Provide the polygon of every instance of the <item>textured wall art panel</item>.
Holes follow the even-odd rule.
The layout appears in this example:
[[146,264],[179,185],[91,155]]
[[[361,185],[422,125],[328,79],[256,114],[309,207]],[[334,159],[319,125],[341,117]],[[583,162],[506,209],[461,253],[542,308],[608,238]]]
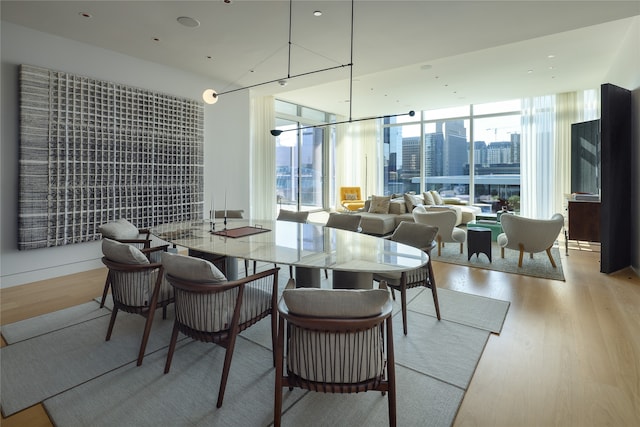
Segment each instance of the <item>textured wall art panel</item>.
[[26,65],[20,67],[20,174],[18,246],[20,250],[58,246],[100,239],[98,228],[103,223],[121,218],[127,219],[139,227],[148,227],[167,222],[202,218],[203,200],[203,137],[204,120],[203,105],[195,101],[123,85]]

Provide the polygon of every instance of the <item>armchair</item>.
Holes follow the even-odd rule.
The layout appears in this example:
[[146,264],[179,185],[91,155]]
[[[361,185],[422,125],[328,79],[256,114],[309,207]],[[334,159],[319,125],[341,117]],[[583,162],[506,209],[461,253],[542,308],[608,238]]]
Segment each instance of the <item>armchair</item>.
[[[127,220],[122,218],[117,220],[106,223],[99,226],[99,230],[103,238],[107,238],[118,242],[132,245],[137,248],[143,250],[150,262],[156,263],[160,263],[160,249],[166,252],[169,244],[158,245],[158,250],[149,251],[152,241],[150,230],[146,229],[140,229]],[[109,276],[106,277],[103,293],[100,304],[101,309],[104,305],[110,286]]]
[[505,214],[501,215],[500,220],[501,225],[504,232],[497,237],[497,242],[501,249],[501,257],[504,258],[504,248],[519,250],[519,259],[518,266],[522,268],[523,256],[524,252],[529,252],[532,259],[533,253],[545,251],[554,269],[556,264],[551,254],[551,248],[556,240],[564,224],[564,219],[563,215],[556,213],[548,220],[528,218],[511,214]]
[[[234,281],[227,281],[225,276],[211,263],[206,260],[177,254],[164,253],[162,259],[168,280],[175,292],[175,320],[164,371],[165,375],[169,372],[179,332],[198,341],[214,343],[226,348],[225,357],[216,406],[221,408],[237,336],[242,331],[271,314],[272,347],[276,345],[276,317],[274,311],[277,295],[278,269],[273,269]],[[271,362],[275,363],[275,355]]]
[[418,223],[430,225],[438,228],[438,233],[436,237],[438,248],[438,256],[441,256],[441,248],[445,242],[456,242],[460,244],[460,253],[463,253],[463,245],[466,239],[466,231],[455,226],[457,219],[456,212],[448,210],[435,212],[428,212],[420,207],[416,207],[413,211],[414,222]]
[[357,211],[364,208],[365,202],[362,196],[361,187],[340,187],[340,205],[348,211]]
[[396,426],[396,395],[391,301],[387,289],[351,290],[319,289],[294,289],[290,280],[278,305],[278,330],[276,350],[276,373],[274,413],[274,426],[280,427],[282,415],[282,389],[296,387],[316,392],[333,393],[355,393],[376,390],[388,395],[389,426]]
[[[166,306],[173,302],[173,293],[164,278],[163,269],[161,263],[150,263],[146,255],[140,250],[128,244],[104,238],[102,242],[103,262],[108,269],[108,281],[112,288],[112,296],[114,305],[105,341],[110,340],[117,315],[119,310],[140,315],[146,318],[145,326],[136,365],[141,366],[148,340],[155,311],[158,306],[163,307],[163,318],[166,318]],[[162,246],[145,250],[162,251]]]

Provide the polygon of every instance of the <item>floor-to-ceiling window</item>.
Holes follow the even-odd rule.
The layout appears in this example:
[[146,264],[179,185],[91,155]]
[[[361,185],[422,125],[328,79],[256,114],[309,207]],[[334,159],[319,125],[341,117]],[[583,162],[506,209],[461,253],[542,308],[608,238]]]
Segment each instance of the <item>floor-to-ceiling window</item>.
[[276,195],[278,207],[284,209],[299,211],[311,211],[325,208],[328,200],[332,200],[331,195],[332,189],[332,163],[329,159],[334,151],[332,149],[333,133],[329,127],[312,127],[328,123],[331,120],[335,121],[333,116],[321,111],[277,100],[276,105],[276,128],[283,131],[276,139]]
[[454,197],[471,204],[479,205],[484,211],[495,211],[505,205],[512,209],[519,210],[520,180],[520,107],[518,100],[491,104],[469,105],[452,108],[424,111],[414,117],[387,118],[384,122],[383,141],[384,195],[412,191],[419,193],[425,190],[436,190],[444,197]]

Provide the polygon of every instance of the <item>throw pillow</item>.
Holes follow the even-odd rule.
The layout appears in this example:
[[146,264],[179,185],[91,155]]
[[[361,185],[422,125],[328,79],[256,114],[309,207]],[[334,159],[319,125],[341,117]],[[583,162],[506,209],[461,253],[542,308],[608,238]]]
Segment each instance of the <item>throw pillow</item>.
[[389,213],[389,209],[391,197],[389,196],[372,196],[370,205],[369,212],[374,213],[387,214]]
[[404,199],[406,206],[406,208],[408,212],[412,212],[415,206],[416,206],[424,204],[424,199],[420,196],[416,195],[412,195],[408,193],[404,195]]
[[129,244],[122,243],[106,238],[102,239],[102,254],[108,259],[115,262],[125,264],[132,264],[137,265],[150,263],[147,257],[138,249],[136,247]]
[[355,193],[349,193],[345,194],[345,200],[358,200],[358,195]]
[[434,201],[436,205],[443,205],[444,203],[443,199],[437,191],[431,190],[430,193],[432,194]]
[[393,214],[398,215],[406,213],[406,205],[404,200],[405,199],[401,197],[399,198],[392,198],[390,202],[389,211],[390,214]]
[[162,252],[162,263],[166,273],[172,276],[183,279],[198,282],[209,282],[220,283],[228,281],[221,271],[213,264],[206,260],[194,257],[178,254]]
[[428,192],[423,192],[424,204],[428,206],[434,205],[436,204],[433,197],[431,193],[427,191]]
[[107,238],[118,240],[125,239],[134,239],[138,238],[139,234],[138,228],[131,223],[125,219],[119,219],[119,220],[100,225],[99,230],[102,235]]
[[384,306],[390,299],[389,291],[381,289],[358,290],[323,289],[302,288],[296,289],[287,289],[283,291],[283,298],[290,312],[302,315],[316,317],[345,318],[361,318],[375,316],[381,313]]

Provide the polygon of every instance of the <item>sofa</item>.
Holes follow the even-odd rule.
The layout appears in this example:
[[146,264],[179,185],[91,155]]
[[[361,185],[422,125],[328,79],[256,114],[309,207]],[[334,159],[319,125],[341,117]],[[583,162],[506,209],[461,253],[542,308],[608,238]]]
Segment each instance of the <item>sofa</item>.
[[427,211],[453,210],[457,216],[456,225],[465,224],[475,219],[477,214],[482,213],[479,207],[463,205],[459,200],[449,200],[452,204],[446,203],[436,191],[426,192],[421,195],[405,194],[386,196],[373,196],[367,200],[363,209],[357,213],[361,218],[361,228],[363,233],[380,236],[388,235],[393,232],[402,221],[414,222],[412,211],[415,206],[423,205]]

